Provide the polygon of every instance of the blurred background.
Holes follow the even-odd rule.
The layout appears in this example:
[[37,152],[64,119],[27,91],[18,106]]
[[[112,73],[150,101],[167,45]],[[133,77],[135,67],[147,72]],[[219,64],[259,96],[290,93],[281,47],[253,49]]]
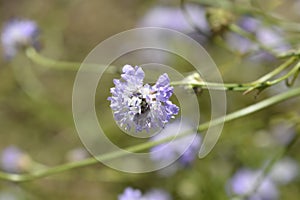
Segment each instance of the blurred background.
[[[300,3],[296,0],[274,0],[260,1],[236,0],[219,2],[196,0],[185,4],[185,12],[181,9],[179,0],[150,0],[146,1],[130,0],[43,0],[0,0],[0,23],[3,31],[6,23],[13,18],[34,20],[39,26],[39,53],[51,59],[76,62],[80,63],[93,48],[102,41],[115,34],[133,28],[147,26],[156,26],[170,28],[180,31],[190,36],[204,46],[217,65],[223,77],[224,82],[241,83],[252,81],[272,70],[284,61],[266,53],[228,30],[226,25],[233,23],[242,26],[243,17],[251,17],[263,24],[261,34],[256,34],[258,40],[273,49],[282,52],[299,47],[300,15]],[[201,199],[230,199],[233,192],[241,195],[234,185],[240,170],[246,169],[252,172],[258,171],[274,156],[279,149],[283,149],[299,132],[299,98],[295,98],[226,124],[221,137],[214,149],[205,159],[196,159],[187,166],[182,167],[170,175],[154,172],[142,174],[131,174],[119,172],[105,166],[100,163],[24,183],[14,183],[0,180],[0,200],[71,199],[116,199],[128,186],[145,192],[155,188],[163,190],[174,199],[196,200]],[[21,48],[17,55],[11,61],[0,57],[0,150],[2,171],[14,173],[24,173],[46,166],[54,166],[90,157],[77,135],[72,116],[72,90],[77,70],[52,69],[34,62],[27,58]],[[276,168],[280,171],[272,172],[278,176],[269,181],[263,190],[269,198],[257,197],[262,200],[282,199],[297,200],[300,195],[300,183],[298,165],[300,160],[299,151],[299,140],[280,160],[284,163]],[[125,56],[112,63],[120,68],[125,64],[133,65],[150,62],[167,63],[185,75],[192,73],[192,68],[188,62],[177,56],[150,50]],[[119,78],[118,74],[108,74],[102,81],[96,96],[96,108],[104,118],[102,122],[112,134],[112,139],[121,146],[127,146],[133,142],[118,136],[118,128],[114,123],[108,101],[104,98],[97,100],[99,96],[109,97],[113,78]],[[283,82],[265,90],[257,96],[255,92],[245,95],[240,92],[227,91],[228,113],[258,102],[279,93],[289,90]],[[201,123],[210,119],[209,96],[207,91],[197,92],[201,112]],[[246,188],[250,185],[249,180],[237,184]],[[211,11],[211,8],[222,8],[222,11]],[[0,54],[4,55],[5,51],[2,45]],[[300,87],[297,79],[293,87]],[[168,38],[157,38],[164,41]]]

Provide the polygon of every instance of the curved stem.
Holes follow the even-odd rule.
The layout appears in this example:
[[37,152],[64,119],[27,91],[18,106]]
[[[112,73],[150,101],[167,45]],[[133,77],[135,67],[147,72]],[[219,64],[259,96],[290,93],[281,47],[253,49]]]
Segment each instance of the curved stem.
[[[50,68],[54,69],[63,70],[71,70],[78,71],[82,63],[76,62],[59,61],[45,57],[40,54],[32,47],[28,47],[25,51],[26,56],[33,62],[39,65]],[[112,74],[116,74],[120,73],[117,67],[115,66],[110,65],[110,67],[105,71]],[[85,65],[87,65],[91,68],[88,70],[93,70],[93,68],[106,67],[108,67],[106,65],[96,64],[89,64],[85,63]]]
[[170,85],[174,86],[183,85],[194,87],[200,87],[204,89],[224,90],[239,91],[244,91],[249,92],[255,89],[258,89],[268,87],[278,83],[286,79],[293,74],[297,73],[297,69],[299,69],[300,68],[296,66],[290,72],[283,76],[277,79],[268,82],[269,79],[277,75],[296,61],[297,59],[296,57],[292,57],[276,68],[272,71],[268,73],[260,78],[254,81],[247,83],[243,83],[239,84],[235,83],[218,83],[206,82],[201,80],[185,81],[186,80],[180,81],[175,81],[170,83]]
[[[162,140],[153,142],[153,141],[137,145],[121,150],[100,155],[95,158],[90,158],[80,161],[64,164],[55,167],[44,169],[30,173],[26,174],[12,174],[0,172],[0,179],[16,182],[28,181],[48,176],[66,171],[77,168],[88,166],[99,162],[96,158],[100,160],[108,160],[121,157],[129,152],[126,151],[135,152],[139,152],[150,148],[168,141],[172,140],[173,137],[169,137]],[[218,125],[222,123],[231,121],[238,118],[245,116],[275,104],[293,97],[300,96],[300,86],[299,88],[293,89],[281,94],[272,97],[250,106],[229,114],[227,116],[218,118],[208,122],[202,124],[198,127],[198,131],[203,131],[209,128],[209,127]],[[182,137],[190,133],[186,132],[181,134],[181,138]]]
[[[284,80],[288,80],[286,79],[288,78],[294,74],[295,75],[297,75],[297,71],[298,73],[300,68],[300,63],[296,64],[298,65],[294,65],[296,66],[292,68],[289,72],[282,76],[272,81],[267,81],[266,84],[269,85],[273,85],[278,83]],[[294,78],[292,82],[296,81],[294,80]]]
[[28,47],[25,51],[26,55],[30,60],[39,65],[51,68],[61,69],[74,70],[78,70],[81,64],[82,63],[72,62],[58,61],[53,59],[47,58],[41,55],[32,47]]
[[260,83],[266,81],[271,78],[275,76],[281,72],[295,62],[297,59],[296,57],[292,57],[290,58],[278,67],[269,73],[268,73],[257,80],[253,82]]
[[[232,83],[228,83],[224,84],[220,83],[202,82],[189,82],[181,81],[171,82],[171,85],[175,86],[178,85],[188,85],[193,86],[200,87],[204,89],[226,90],[239,91],[244,91],[248,92],[261,87],[266,87],[266,84],[261,84],[265,81],[273,77],[281,72],[288,67],[299,58],[295,57],[296,56],[290,58],[285,62],[274,70],[253,82],[240,84]],[[64,70],[78,70],[81,64],[82,63],[73,62],[57,61],[40,55],[34,48],[30,47],[26,49],[26,56],[30,59],[35,63],[39,64],[39,65],[57,69]],[[114,66],[110,66],[106,72],[114,74],[121,72]],[[95,64],[85,64],[92,67],[88,70],[92,70],[95,68],[102,67],[106,66]],[[274,82],[274,84],[276,83],[278,82]]]

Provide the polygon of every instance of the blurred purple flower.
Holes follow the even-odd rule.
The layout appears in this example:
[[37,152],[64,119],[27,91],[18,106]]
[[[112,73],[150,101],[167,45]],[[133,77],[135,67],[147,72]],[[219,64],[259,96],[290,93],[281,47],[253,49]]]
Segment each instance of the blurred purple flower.
[[254,171],[247,169],[242,169],[238,171],[237,171],[230,181],[228,183],[228,188],[231,195],[239,195],[241,196],[246,195],[250,195],[248,199],[249,200],[274,200],[278,199],[278,191],[275,184],[269,178],[265,178],[260,184],[256,191],[254,191],[257,181],[261,174],[261,171]]
[[270,177],[275,183],[283,185],[287,184],[294,180],[299,174],[299,167],[297,162],[290,158],[286,157],[276,163],[273,167],[270,173]]
[[151,86],[147,84],[143,85],[143,81],[145,74],[141,67],[136,66],[135,68],[129,65],[125,65],[123,68],[122,80],[114,79],[115,87],[111,88],[112,97],[107,98],[112,102],[110,106],[114,112],[114,117],[118,124],[126,130],[130,130],[134,126],[137,133],[144,130],[148,131],[152,128],[161,128],[165,126],[165,124],[179,112],[179,108],[170,101],[169,100],[173,92],[173,87],[170,86],[170,81],[167,74],[161,75],[154,86]]
[[118,200],[140,200],[142,197],[142,192],[140,190],[131,188],[132,187],[127,187],[129,188],[126,188],[122,194],[118,196]]
[[140,190],[131,188],[132,187],[127,187],[122,194],[118,196],[118,200],[171,200],[171,198],[169,194],[163,190],[159,189],[154,189],[149,191],[143,195],[142,196],[142,192]]
[[[143,27],[159,27],[172,29],[186,33],[193,31],[193,28],[189,23],[182,12],[180,8],[161,6],[152,8],[144,17],[143,17],[138,26]],[[204,8],[197,6],[188,6],[187,9],[191,18],[195,24],[200,29],[204,32],[209,32],[209,27],[208,23],[206,19],[206,13]]]
[[[293,123],[287,120],[286,120],[279,123],[274,124],[271,128],[270,133],[271,131],[272,136],[278,144],[283,145],[288,145],[296,135],[296,131]],[[280,93],[283,89],[283,88],[278,88],[281,89]],[[280,86],[275,87],[277,88]],[[286,87],[285,85],[284,87]]]
[[[171,174],[176,171],[180,167],[184,167],[190,165],[195,159],[200,148],[201,142],[201,138],[199,134],[195,130],[195,132],[181,138],[175,138],[171,141],[167,143],[161,144],[154,147],[150,150],[151,155],[151,159],[159,165],[164,165],[164,163],[169,163],[176,160],[178,161],[169,167],[171,168],[166,168],[166,170],[169,169],[173,172],[169,172],[171,173],[166,172],[167,174]],[[178,120],[174,122],[169,124],[157,135],[151,138],[151,141],[158,141],[168,137],[172,136],[176,137],[176,133],[180,134],[186,131],[191,131],[194,127],[189,126],[187,122],[181,124]],[[180,133],[178,132],[180,129]]]
[[258,30],[261,25],[261,22],[258,20],[250,16],[244,16],[238,21],[238,25],[246,31],[250,33],[254,33]]
[[285,38],[282,30],[278,27],[271,27],[261,26],[256,32],[256,36],[258,41],[263,45],[269,48],[272,48],[272,50],[278,53],[281,53],[288,50],[290,47],[290,45],[283,39]]
[[172,199],[170,195],[170,194],[163,190],[159,189],[153,189],[145,193],[145,194],[143,199],[148,200],[170,200]]
[[19,48],[23,46],[32,46],[37,47],[38,43],[38,36],[39,30],[37,25],[34,21],[28,20],[23,20],[13,19],[6,23],[2,31],[1,38],[2,43],[6,58],[9,59],[13,58],[16,54]]
[[235,33],[229,32],[228,31],[225,36],[226,41],[229,45],[231,49],[240,53],[244,54],[253,50],[256,48],[256,45],[248,39]]
[[[260,21],[250,16],[243,16],[237,23],[241,28],[250,33],[254,35],[259,43],[260,43],[264,46],[269,48],[278,53],[288,50],[290,46],[284,39],[284,34],[282,30],[278,27],[272,26],[266,26]],[[235,33],[228,33],[225,35],[225,39],[230,47],[234,50],[244,54],[251,51],[259,49],[259,46],[250,40]],[[259,51],[255,56],[255,60],[271,60],[275,59],[271,55],[264,51]]]
[[89,155],[87,151],[83,148],[77,148],[70,150],[66,155],[66,159],[70,162],[79,161],[84,159],[88,157]]
[[4,170],[8,172],[15,173],[17,173],[23,171],[29,165],[30,161],[30,159],[28,155],[23,152],[18,148],[13,146],[9,146],[3,150],[1,157],[1,165],[3,169]]

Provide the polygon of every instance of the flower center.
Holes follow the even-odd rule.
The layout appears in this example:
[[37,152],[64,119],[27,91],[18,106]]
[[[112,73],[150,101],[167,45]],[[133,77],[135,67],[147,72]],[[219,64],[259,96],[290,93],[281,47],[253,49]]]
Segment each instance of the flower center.
[[146,99],[142,94],[143,93],[137,92],[135,94],[134,92],[130,98],[129,107],[131,107],[132,109],[132,107],[137,109],[136,117],[137,116],[138,116],[142,114],[147,113],[150,109],[150,107]]

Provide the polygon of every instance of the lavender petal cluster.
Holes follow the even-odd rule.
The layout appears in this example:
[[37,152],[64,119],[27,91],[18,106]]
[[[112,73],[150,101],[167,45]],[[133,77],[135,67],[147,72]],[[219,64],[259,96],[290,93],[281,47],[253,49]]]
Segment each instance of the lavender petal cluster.
[[[193,28],[184,15],[181,9],[176,7],[160,6],[156,6],[149,10],[141,20],[138,26],[143,27],[159,27],[172,29],[186,33],[194,31]],[[206,19],[206,12],[204,8],[199,6],[187,6],[187,10],[191,18],[195,24],[202,32],[209,33],[210,29],[208,23]]]
[[[243,29],[249,33],[254,35],[259,43],[266,47],[270,48],[274,51],[279,53],[287,50],[290,46],[284,39],[284,33],[279,27],[273,26],[267,26],[261,21],[250,16],[244,16],[238,21],[238,25]],[[258,45],[254,43],[248,39],[239,35],[235,33],[230,32],[225,35],[225,38],[228,44],[232,49],[241,53],[247,53],[251,51],[255,51],[259,49]]]
[[1,36],[1,40],[5,55],[6,58],[9,59],[13,58],[17,53],[20,48],[20,47],[27,46],[31,46],[36,47],[38,46],[38,42],[39,30],[37,25],[34,21],[28,20],[24,20],[15,19],[8,21],[4,26]]
[[122,79],[115,79],[113,80],[115,87],[111,88],[110,92],[113,95],[107,99],[112,102],[110,106],[113,111],[116,122],[127,131],[134,127],[136,132],[140,132],[144,130],[148,131],[153,128],[163,128],[168,121],[179,113],[179,108],[169,100],[173,93],[173,87],[170,86],[170,81],[168,75],[164,74],[159,77],[155,85],[151,86],[143,83],[145,74],[141,67],[133,67],[129,65],[124,65],[123,70]]
[[[161,144],[151,148],[150,153],[151,159],[159,165],[163,165],[163,163],[168,163],[176,160],[172,165],[164,169],[162,175],[170,175],[177,171],[180,168],[188,166],[192,164],[196,157],[200,149],[201,143],[201,136],[195,132],[185,136],[181,138],[175,138],[170,142]],[[175,121],[175,122],[169,124],[158,134],[151,138],[151,141],[158,141],[168,137],[174,136],[175,137],[179,130],[183,132],[192,130],[192,127],[186,122]],[[162,151],[164,153],[158,153]]]
[[244,168],[237,171],[229,182],[228,185],[229,192],[233,195],[237,195],[241,196],[246,195],[250,195],[248,199],[251,200],[277,200],[279,195],[278,191],[276,186],[270,178],[265,178],[257,189],[256,191],[255,188],[257,184],[258,177],[260,176],[262,172],[260,171],[256,171]]
[[153,189],[147,192],[143,195],[141,191],[137,189],[134,189],[130,187],[127,187],[124,191],[123,193],[118,196],[118,200],[170,200],[172,199],[170,195],[165,191],[160,189]]
[[263,175],[261,170],[254,170],[243,168],[237,171],[234,175],[228,182],[227,186],[228,192],[232,195],[237,195],[241,196],[245,195],[249,195],[249,200],[275,200],[279,199],[278,186],[285,185],[295,180],[299,175],[299,166],[297,162],[291,158],[287,157],[282,158],[282,159],[275,163],[268,175],[262,179],[260,179]]
[[18,173],[25,170],[30,164],[30,159],[28,155],[18,148],[14,146],[9,146],[2,151],[1,156],[1,168],[5,171],[13,173]]

